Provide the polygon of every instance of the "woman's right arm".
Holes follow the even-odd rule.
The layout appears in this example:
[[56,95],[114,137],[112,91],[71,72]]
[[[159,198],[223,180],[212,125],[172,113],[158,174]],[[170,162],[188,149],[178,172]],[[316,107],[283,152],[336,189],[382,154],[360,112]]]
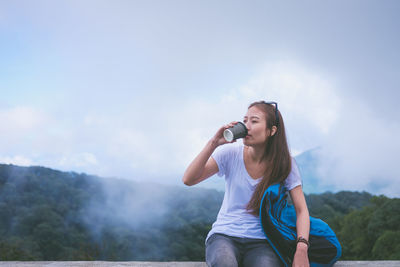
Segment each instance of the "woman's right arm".
[[237,123],[238,122],[233,122],[220,128],[212,139],[208,141],[206,145],[203,149],[198,155],[190,164],[186,170],[182,179],[184,184],[190,186],[197,184],[215,174],[219,171],[218,166],[214,159],[211,156],[215,149],[220,145],[228,143],[232,143],[226,141],[223,136],[223,131]]

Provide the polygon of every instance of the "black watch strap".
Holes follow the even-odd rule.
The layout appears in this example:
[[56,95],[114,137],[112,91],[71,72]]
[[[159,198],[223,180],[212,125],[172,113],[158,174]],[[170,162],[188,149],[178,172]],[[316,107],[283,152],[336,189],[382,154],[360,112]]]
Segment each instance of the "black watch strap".
[[297,238],[296,244],[300,242],[304,243],[308,246],[306,247],[310,247],[310,244],[308,240],[300,236],[300,237]]

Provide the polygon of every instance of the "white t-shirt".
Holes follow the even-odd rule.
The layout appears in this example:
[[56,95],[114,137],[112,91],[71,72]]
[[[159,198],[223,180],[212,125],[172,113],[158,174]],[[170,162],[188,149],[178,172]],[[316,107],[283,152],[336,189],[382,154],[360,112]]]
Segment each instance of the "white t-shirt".
[[[262,177],[257,179],[251,178],[245,167],[243,156],[243,151],[244,145],[227,144],[218,148],[212,155],[218,166],[219,171],[217,176],[225,176],[225,192],[223,202],[215,222],[213,223],[212,228],[208,234],[206,240],[214,233],[222,233],[230,236],[251,238],[266,239],[264,235],[259,217],[251,214],[245,209],[252,196],[257,184],[260,182]],[[292,169],[284,184],[288,191],[302,184],[299,171],[295,161],[292,157]]]

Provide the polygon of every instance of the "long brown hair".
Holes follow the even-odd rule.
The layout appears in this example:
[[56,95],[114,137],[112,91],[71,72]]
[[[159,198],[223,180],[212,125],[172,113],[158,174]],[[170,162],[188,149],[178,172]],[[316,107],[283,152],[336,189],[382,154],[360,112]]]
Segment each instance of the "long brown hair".
[[276,125],[277,129],[276,133],[268,138],[265,144],[265,150],[262,159],[260,159],[266,163],[266,170],[261,181],[258,184],[247,206],[247,210],[254,215],[259,216],[259,209],[263,195],[266,189],[271,185],[283,182],[288,176],[291,170],[291,158],[287,142],[283,120],[279,110],[277,110],[278,120],[275,115],[275,106],[271,104],[268,104],[263,101],[255,102],[249,105],[248,109],[254,106],[264,113],[266,118],[266,130],[268,129],[272,130],[272,126]]

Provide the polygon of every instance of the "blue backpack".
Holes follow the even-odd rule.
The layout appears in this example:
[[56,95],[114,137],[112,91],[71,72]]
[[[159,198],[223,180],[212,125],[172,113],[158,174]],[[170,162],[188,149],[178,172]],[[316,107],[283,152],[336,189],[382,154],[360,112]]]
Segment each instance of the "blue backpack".
[[[291,266],[296,249],[296,241],[297,237],[296,226],[296,213],[293,205],[287,204],[287,191],[283,185],[279,184],[274,184],[267,188],[263,196],[260,207],[260,217],[263,230],[267,240],[281,260],[285,267]],[[308,255],[311,267],[332,266],[338,260],[341,255],[341,246],[333,230],[323,221],[317,218],[310,217],[310,227]]]

